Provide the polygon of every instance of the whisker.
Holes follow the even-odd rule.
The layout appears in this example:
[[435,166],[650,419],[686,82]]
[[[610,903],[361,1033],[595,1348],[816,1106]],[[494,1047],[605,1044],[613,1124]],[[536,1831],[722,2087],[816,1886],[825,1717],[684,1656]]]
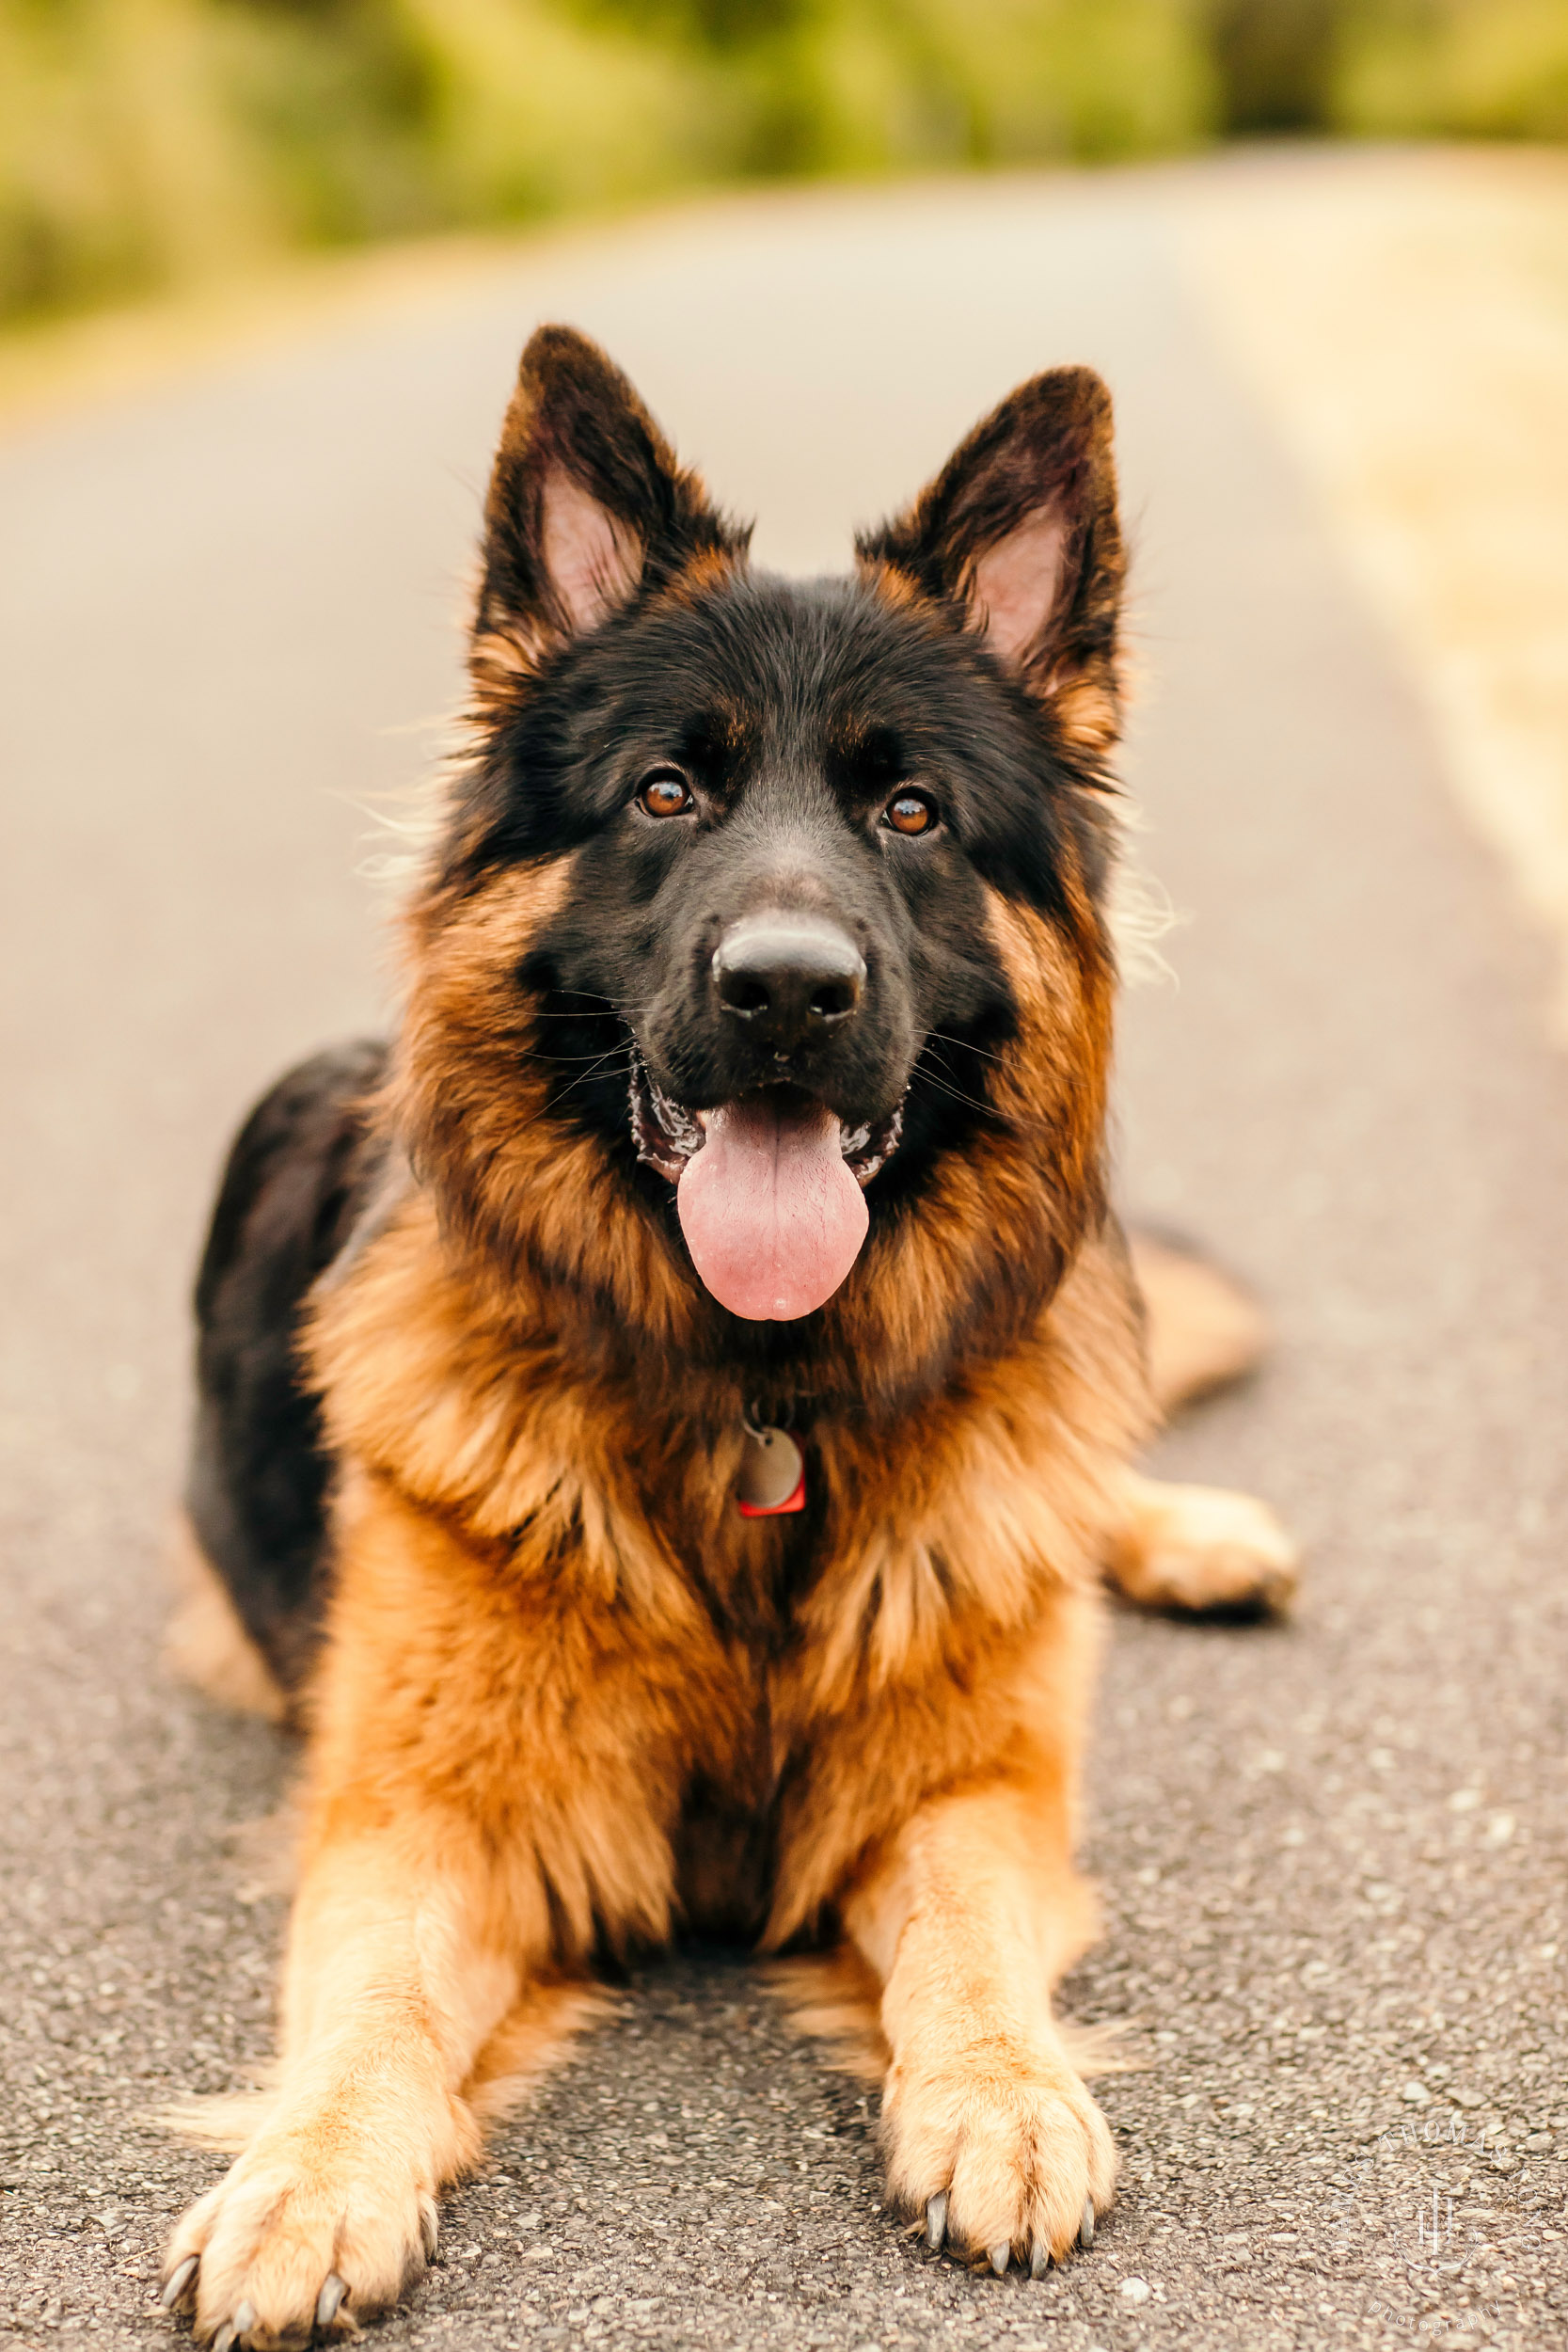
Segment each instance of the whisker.
[[617,1044],[597,1056],[561,1054],[546,1051],[532,1051],[518,1048],[520,1057],[545,1062],[556,1066],[564,1067],[576,1063],[595,1063],[605,1061],[611,1054],[627,1049],[624,1041],[618,1041]]
[[922,1071],[918,1056],[911,1075],[911,1084],[916,1077],[923,1079],[965,1106],[983,1114],[1018,1137],[1049,1136],[1053,1132],[1049,1121],[1022,1117],[1013,1111],[1004,1111],[994,1104],[976,1100],[953,1087],[928,1068]]
[[[588,1007],[596,1007],[622,1013],[628,1012],[636,1009],[601,992],[579,991],[554,985],[547,993],[556,996],[580,996]],[[540,1016],[557,1018],[593,1018],[592,1012],[580,1013],[558,1013]]]
[[536,1024],[573,1022],[584,1027],[614,1021],[630,1030],[638,1009],[631,1006],[623,1007],[606,1005],[602,1007],[566,1011],[550,1011],[535,1008],[529,1017]]
[[[559,1101],[592,1075],[598,1069],[614,1060],[625,1049],[619,1046],[609,1051],[589,1063],[554,1100]],[[629,1055],[624,1066],[628,1073],[631,1068]]]
[[969,1095],[952,1085],[929,1069],[923,1070],[918,1057],[911,1074],[911,1080],[916,1076],[921,1077],[957,1102],[983,1115],[1001,1120],[1001,1115],[992,1104]]
[[[621,1045],[608,1051],[569,1083],[542,1109],[534,1114],[533,1118],[523,1121],[517,1132],[526,1132],[542,1118],[552,1112],[562,1100],[594,1074],[595,1070],[613,1060],[616,1055],[625,1050]],[[631,1065],[629,1055],[624,1068],[624,1074],[629,1075]]]
[[967,1040],[942,1031],[932,1030],[927,1033],[927,1041],[939,1041],[958,1046],[963,1050],[972,1052],[1000,1066],[1005,1066],[1003,1057]]

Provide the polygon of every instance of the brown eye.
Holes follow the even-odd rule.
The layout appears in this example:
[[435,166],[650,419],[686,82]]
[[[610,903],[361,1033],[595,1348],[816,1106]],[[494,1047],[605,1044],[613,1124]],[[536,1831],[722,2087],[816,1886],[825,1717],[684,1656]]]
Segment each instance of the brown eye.
[[924,795],[913,792],[904,792],[895,797],[884,809],[882,822],[904,835],[915,835],[928,831],[936,822],[936,813],[932,804]]
[[657,771],[645,779],[637,794],[637,804],[650,817],[660,818],[684,814],[694,805],[691,793],[684,779],[672,771]]

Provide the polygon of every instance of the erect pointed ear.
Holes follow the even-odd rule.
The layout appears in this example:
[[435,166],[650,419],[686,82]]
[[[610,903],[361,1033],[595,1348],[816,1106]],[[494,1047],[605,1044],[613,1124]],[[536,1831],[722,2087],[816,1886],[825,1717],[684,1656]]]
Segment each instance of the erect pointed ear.
[[699,477],[682,468],[631,386],[595,343],[572,328],[552,325],[536,330],[522,354],[517,383],[504,423],[486,500],[482,577],[475,613],[471,665],[482,691],[514,681],[570,639],[593,629],[644,590],[666,584],[705,556],[722,562],[743,557],[750,533],[731,527],[712,508]]
[[935,480],[902,516],[857,540],[857,552],[866,567],[891,566],[933,598],[959,604],[998,660],[1053,717],[1065,738],[1096,758],[1108,752],[1119,733],[1118,619],[1125,564],[1117,516],[1110,395],[1101,378],[1087,368],[1063,368],[1041,374],[1020,388],[968,437]]

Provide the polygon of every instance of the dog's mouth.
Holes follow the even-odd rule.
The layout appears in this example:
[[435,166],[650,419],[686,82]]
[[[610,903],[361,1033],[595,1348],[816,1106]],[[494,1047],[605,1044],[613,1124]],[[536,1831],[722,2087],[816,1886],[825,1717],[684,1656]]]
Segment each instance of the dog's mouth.
[[[631,1124],[639,1159],[677,1185],[689,1163],[704,1147],[712,1111],[691,1111],[662,1092],[641,1057],[633,1052],[630,1089]],[[858,1184],[865,1186],[897,1150],[902,1125],[902,1102],[882,1120],[850,1128],[838,1124],[838,1149]],[[796,1088],[781,1085],[740,1099],[751,1103],[767,1098],[802,1104],[810,1100]]]
[[640,1057],[634,1055],[630,1089],[631,1128],[639,1157],[677,1186],[677,1211],[695,1268],[709,1292],[734,1313],[751,1320],[794,1320],[819,1308],[842,1285],[858,1255],[869,1224],[863,1190],[898,1147],[902,1104],[881,1120],[848,1129],[827,1106],[792,1085],[771,1086],[696,1112],[666,1096]]

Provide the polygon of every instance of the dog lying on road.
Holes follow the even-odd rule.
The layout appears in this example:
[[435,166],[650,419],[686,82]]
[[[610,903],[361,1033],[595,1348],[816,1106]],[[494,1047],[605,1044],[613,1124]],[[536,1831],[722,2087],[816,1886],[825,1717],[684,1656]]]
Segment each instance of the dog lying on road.
[[[490,485],[471,656],[471,738],[405,918],[406,1003],[396,1041],[321,1057],[281,1082],[244,1128],[226,1173],[199,1282],[200,1411],[188,1508],[194,1546],[225,1592],[243,1696],[295,1713],[308,1734],[301,1874],[289,1939],[278,2083],[245,2152],[172,2234],[165,2295],[224,2349],[334,2336],[397,2296],[435,2243],[437,2192],[474,2161],[499,2081],[572,2015],[596,1951],[664,1940],[677,1920],[751,1934],[764,1950],[843,1944],[877,1987],[889,2190],[941,2242],[1037,2271],[1088,2235],[1116,2173],[1111,2137],[1052,2015],[1051,1989],[1091,1933],[1071,1832],[1103,1571],[1137,1599],[1195,1607],[1282,1599],[1291,1548],[1260,1504],[1144,1481],[1129,1466],[1154,1421],[1137,1282],[1106,1195],[1104,1125],[1116,973],[1109,925],[1122,571],[1107,392],[1086,369],[1039,375],[982,423],[904,516],[861,538],[851,578],[802,585],[766,576],[599,350],[553,327],[528,344]],[[1247,1355],[1251,1333],[1198,1269],[1148,1257],[1164,1402]]]

